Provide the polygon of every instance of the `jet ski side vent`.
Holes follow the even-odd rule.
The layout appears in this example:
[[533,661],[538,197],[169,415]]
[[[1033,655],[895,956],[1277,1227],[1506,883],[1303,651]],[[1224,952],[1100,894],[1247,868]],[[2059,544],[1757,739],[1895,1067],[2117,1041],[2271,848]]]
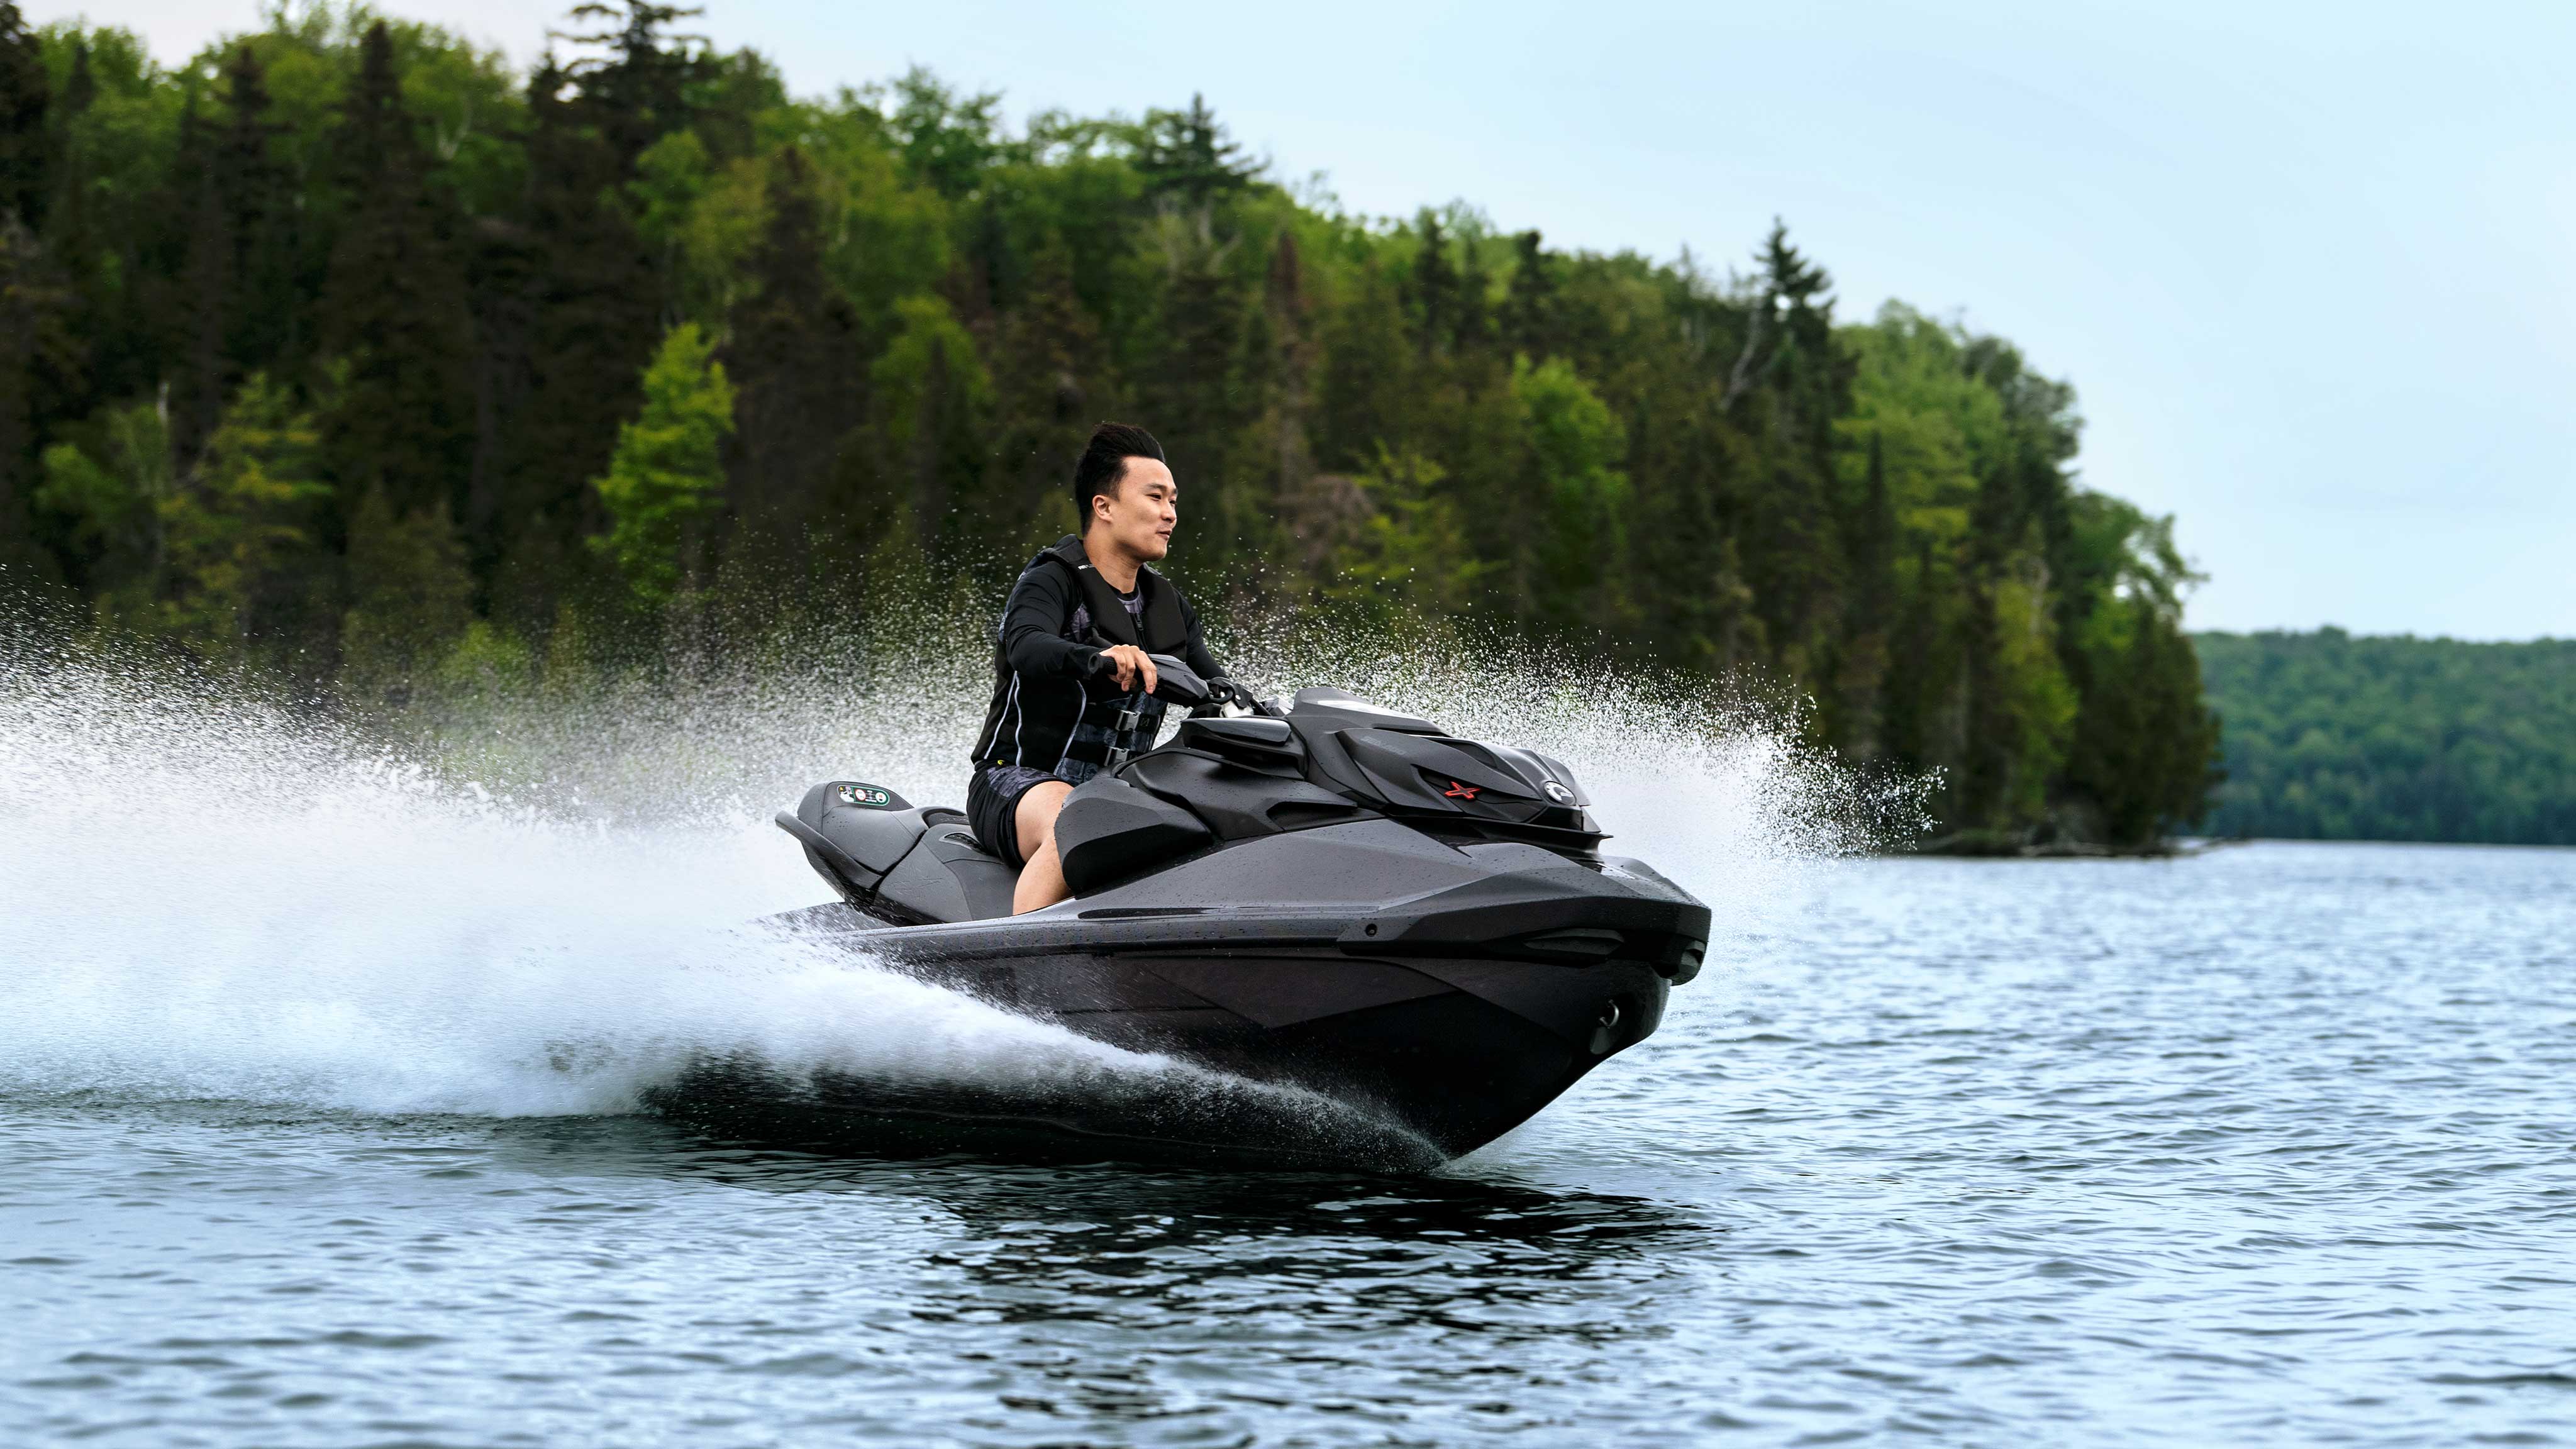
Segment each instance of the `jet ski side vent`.
[[1570,928],[1528,937],[1520,943],[1526,949],[1574,958],[1599,959],[1616,954],[1625,943],[1625,938],[1619,931],[1605,928]]

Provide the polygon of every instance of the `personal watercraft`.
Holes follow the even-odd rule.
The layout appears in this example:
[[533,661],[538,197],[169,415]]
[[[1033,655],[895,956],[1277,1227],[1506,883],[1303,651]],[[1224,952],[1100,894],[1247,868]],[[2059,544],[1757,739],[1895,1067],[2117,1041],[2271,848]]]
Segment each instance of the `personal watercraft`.
[[[776,819],[842,900],[782,918],[892,967],[1102,1041],[1327,1099],[1455,1157],[1523,1123],[1601,1062],[1656,1030],[1670,990],[1699,972],[1712,918],[1706,906],[1641,862],[1604,854],[1589,800],[1564,764],[1541,753],[1468,740],[1335,689],[1307,689],[1285,704],[1222,705],[1180,660],[1155,655],[1162,699],[1193,710],[1170,741],[1121,761],[1068,794],[1055,830],[1072,900],[1013,917],[1014,870],[979,846],[960,810],[914,806],[891,788],[857,781],[823,782]],[[1236,1138],[1238,1126],[1165,1117],[1160,1132]],[[817,1088],[862,1109],[883,1100],[872,1087]]]

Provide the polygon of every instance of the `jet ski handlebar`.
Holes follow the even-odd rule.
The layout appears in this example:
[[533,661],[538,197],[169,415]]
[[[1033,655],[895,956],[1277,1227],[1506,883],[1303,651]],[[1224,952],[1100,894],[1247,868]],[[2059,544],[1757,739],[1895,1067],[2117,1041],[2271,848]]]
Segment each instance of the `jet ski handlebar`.
[[1166,703],[1191,710],[1194,716],[1238,717],[1262,713],[1262,707],[1247,690],[1225,678],[1203,679],[1178,657],[1164,654],[1149,654],[1158,678],[1152,694]]

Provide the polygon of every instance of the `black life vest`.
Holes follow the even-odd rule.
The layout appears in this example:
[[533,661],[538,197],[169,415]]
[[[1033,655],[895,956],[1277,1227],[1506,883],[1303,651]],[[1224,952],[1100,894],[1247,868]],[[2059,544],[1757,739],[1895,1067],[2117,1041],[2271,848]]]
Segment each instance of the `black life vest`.
[[[1086,679],[1025,677],[1012,670],[997,627],[994,692],[973,754],[976,764],[1015,763],[1049,773],[1087,775],[1152,742],[1161,724],[1164,703],[1138,691],[1120,690],[1113,674],[1099,674]],[[1121,595],[1092,567],[1078,536],[1067,536],[1033,558],[1021,577],[1042,569],[1063,569],[1074,581],[1075,611],[1057,625],[1063,637],[1098,647],[1135,644],[1150,653],[1178,654],[1188,640],[1188,628],[1177,589],[1149,566],[1139,568],[1140,617],[1131,616]]]

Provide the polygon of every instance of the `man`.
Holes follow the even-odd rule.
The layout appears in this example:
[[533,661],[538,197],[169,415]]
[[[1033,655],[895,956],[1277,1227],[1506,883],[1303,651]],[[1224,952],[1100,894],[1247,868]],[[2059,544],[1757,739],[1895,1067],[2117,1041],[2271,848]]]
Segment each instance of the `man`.
[[1007,601],[997,638],[996,682],[986,722],[975,747],[967,814],[983,847],[1020,870],[1014,901],[1015,915],[1054,904],[1070,896],[1054,838],[1054,822],[1070,789],[1155,741],[1165,706],[1149,694],[1159,681],[1149,653],[1178,656],[1225,698],[1242,699],[1242,691],[1220,678],[1190,604],[1149,564],[1166,557],[1177,518],[1177,486],[1158,441],[1140,427],[1109,421],[1098,426],[1075,466],[1072,491],[1081,530],[1038,554],[1021,575]]

